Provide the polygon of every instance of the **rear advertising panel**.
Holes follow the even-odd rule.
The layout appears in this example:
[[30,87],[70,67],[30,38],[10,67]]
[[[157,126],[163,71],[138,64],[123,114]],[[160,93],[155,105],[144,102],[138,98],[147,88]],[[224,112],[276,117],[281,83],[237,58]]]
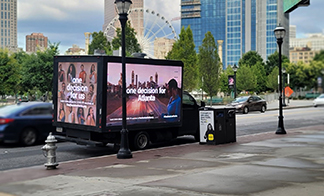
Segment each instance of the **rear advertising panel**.
[[[182,99],[182,65],[170,65],[168,61],[163,62],[159,60],[159,66],[152,61],[148,61],[149,64],[136,63],[134,62],[126,64],[126,92],[127,96],[126,100],[127,122],[128,125],[153,124],[166,124],[181,123]],[[120,126],[122,123],[122,65],[118,62],[107,62],[107,100],[106,123],[107,126]]]
[[97,95],[97,78],[98,62],[62,62],[58,61],[57,72],[57,88],[58,90],[56,99],[57,103],[57,122],[63,122],[68,124],[81,125],[96,126],[96,117],[97,109],[96,105]]

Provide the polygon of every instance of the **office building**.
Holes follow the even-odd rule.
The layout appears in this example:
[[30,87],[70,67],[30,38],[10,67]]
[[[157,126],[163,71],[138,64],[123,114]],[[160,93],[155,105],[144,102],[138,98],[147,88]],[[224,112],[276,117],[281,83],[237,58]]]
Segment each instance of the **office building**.
[[[307,64],[311,62],[317,53],[320,53],[321,50],[324,50],[324,34],[320,33],[315,33],[313,34],[307,34],[307,36],[303,38],[299,38],[293,37],[290,38],[290,47],[289,56],[290,62],[295,63],[301,61]],[[296,25],[295,28],[296,30]]]
[[[237,63],[243,54],[251,50],[258,52],[265,61],[267,57],[272,54],[277,50],[277,44],[273,31],[279,23],[286,29],[288,35],[289,35],[289,16],[283,12],[283,0],[224,0],[211,1],[209,0],[181,0],[181,26],[188,27],[190,24],[193,34],[197,53],[207,30],[211,32],[218,43],[222,43],[222,60],[224,69],[228,66],[232,66]],[[289,36],[287,36],[284,40],[282,54],[289,56]]]
[[68,49],[65,53],[65,55],[87,55],[86,50],[82,48],[81,48],[77,45],[73,44],[72,47],[73,48],[68,48]]
[[1,2],[1,34],[0,39],[1,37],[0,47],[3,48],[7,48],[9,51],[16,52],[18,47],[17,42],[17,0],[0,0]]
[[165,59],[166,55],[167,57],[168,52],[172,50],[172,47],[175,41],[175,39],[171,39],[163,37],[159,38],[156,38],[154,41],[154,57],[158,59]]
[[307,46],[313,50],[315,51],[324,50],[324,34],[320,33],[315,33],[313,34],[307,34],[305,38],[291,38],[289,43],[291,48],[298,47],[298,48],[302,48]]
[[[114,1],[115,0],[105,0],[104,5],[104,19],[103,30],[107,35],[109,41],[113,40],[112,39],[115,35],[115,29],[111,28],[107,31],[107,27],[111,22],[115,28],[120,28],[120,23],[117,16],[117,20],[116,21],[112,20],[118,15]],[[135,12],[131,12],[128,16],[129,20],[132,21],[132,28],[134,28],[138,35],[143,35],[144,27],[143,23],[144,19],[144,12],[142,11],[137,11]],[[132,0],[132,4],[130,9],[141,8],[145,7],[144,6],[144,0]]]
[[310,44],[309,46],[303,47],[295,47],[290,49],[289,53],[289,58],[291,63],[295,63],[296,64],[301,61],[302,62],[306,64],[308,64],[312,61],[316,54],[320,53],[320,50],[312,50],[314,49],[310,48]]
[[48,38],[46,37],[41,33],[32,33],[31,35],[27,35],[26,38],[26,52],[29,53],[34,53],[38,51],[38,50],[45,51],[48,45]]

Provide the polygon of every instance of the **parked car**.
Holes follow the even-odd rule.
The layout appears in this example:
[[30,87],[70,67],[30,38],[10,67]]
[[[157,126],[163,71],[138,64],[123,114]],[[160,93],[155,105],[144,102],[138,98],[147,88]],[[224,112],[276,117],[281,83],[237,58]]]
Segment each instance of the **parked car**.
[[55,127],[52,126],[53,110],[52,103],[40,102],[20,102],[13,105],[8,105],[0,108],[0,142],[11,143],[20,143],[25,146],[30,146],[35,144],[40,141],[45,141],[50,132],[55,132]]
[[324,105],[324,94],[320,94],[317,98],[313,100],[313,106],[316,107],[320,105]]
[[253,95],[249,96],[245,96],[236,98],[236,99],[226,106],[236,107],[236,112],[240,112],[244,114],[246,114],[250,111],[259,111],[263,113],[265,112],[267,108],[267,104],[265,100],[258,96]]

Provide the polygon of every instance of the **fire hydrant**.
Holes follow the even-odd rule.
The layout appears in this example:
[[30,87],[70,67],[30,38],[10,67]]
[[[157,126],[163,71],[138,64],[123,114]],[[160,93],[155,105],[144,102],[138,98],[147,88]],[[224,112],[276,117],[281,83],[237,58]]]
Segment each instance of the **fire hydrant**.
[[59,165],[56,161],[56,151],[57,147],[56,144],[57,140],[55,138],[50,131],[48,138],[47,136],[47,140],[45,142],[46,144],[42,147],[43,153],[43,154],[47,159],[47,163],[44,164],[47,169],[57,169],[55,168]]

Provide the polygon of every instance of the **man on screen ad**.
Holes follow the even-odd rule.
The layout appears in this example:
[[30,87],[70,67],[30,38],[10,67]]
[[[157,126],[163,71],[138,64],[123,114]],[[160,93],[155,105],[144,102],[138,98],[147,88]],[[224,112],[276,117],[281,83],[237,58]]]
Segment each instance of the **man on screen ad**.
[[[126,82],[127,90],[126,88],[127,100],[126,106],[127,116],[127,123],[130,124],[150,123],[171,122],[176,122],[180,121],[181,109],[181,87],[181,82],[182,67],[174,66],[153,65],[131,64],[127,64]],[[122,116],[121,97],[121,87],[120,83],[121,63],[108,63],[107,86],[107,125],[121,125]]]

